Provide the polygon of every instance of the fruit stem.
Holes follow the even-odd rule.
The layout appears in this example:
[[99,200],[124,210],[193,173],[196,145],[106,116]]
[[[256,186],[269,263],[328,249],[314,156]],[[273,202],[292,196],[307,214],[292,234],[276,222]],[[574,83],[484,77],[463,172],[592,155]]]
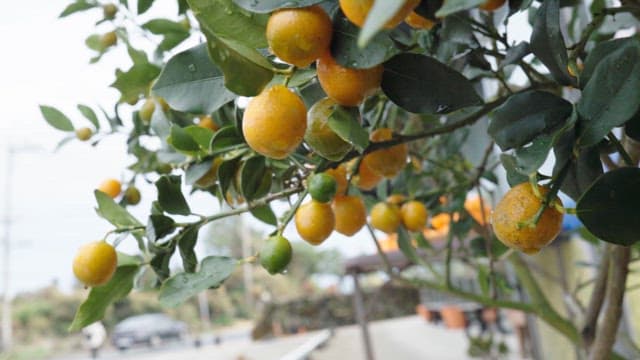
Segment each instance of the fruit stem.
[[304,190],[304,191],[300,193],[296,202],[286,214],[279,227],[278,228],[278,233],[281,234],[284,230],[295,214],[295,213],[308,193],[307,189]]
[[238,264],[244,264],[249,263],[251,264],[256,262],[258,258],[258,254],[254,255],[252,255],[242,259],[238,260]]
[[608,138],[612,143],[624,161],[624,162],[627,166],[634,167],[636,166],[628,153],[623,146],[619,140],[613,133],[614,132],[609,132],[607,136]]

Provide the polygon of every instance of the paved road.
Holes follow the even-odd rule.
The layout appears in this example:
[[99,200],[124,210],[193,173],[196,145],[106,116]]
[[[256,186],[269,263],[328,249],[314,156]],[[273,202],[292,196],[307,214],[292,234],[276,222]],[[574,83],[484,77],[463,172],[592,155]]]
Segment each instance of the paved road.
[[[416,315],[402,318],[373,322],[370,327],[376,360],[452,360],[467,359],[468,340],[463,331],[446,329],[442,326],[430,325]],[[107,351],[101,354],[100,359],[147,360],[277,360],[318,334],[314,332],[255,342],[250,340],[247,333],[237,333],[230,337],[217,346],[210,341],[206,341],[204,345],[198,348],[191,346],[175,344],[163,346],[155,349],[135,349],[121,353],[114,351]],[[312,360],[335,360],[342,359],[357,360],[364,359],[364,351],[361,341],[359,328],[355,326],[337,328],[335,334],[323,348],[315,351],[312,355]],[[84,353],[57,358],[54,360],[82,360],[88,358]],[[516,343],[514,337],[507,337],[505,340],[513,354],[517,352]],[[507,358],[514,359],[519,358],[514,355]]]

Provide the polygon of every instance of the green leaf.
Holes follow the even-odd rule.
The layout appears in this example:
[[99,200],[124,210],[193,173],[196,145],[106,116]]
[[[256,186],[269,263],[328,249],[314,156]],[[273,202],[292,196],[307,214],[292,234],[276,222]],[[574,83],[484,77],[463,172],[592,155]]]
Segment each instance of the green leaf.
[[358,35],[361,29],[349,21],[341,12],[337,12],[333,20],[333,35],[331,43],[331,52],[337,63],[345,67],[352,68],[371,68],[384,62],[400,52],[395,46],[393,41],[386,32],[379,33],[370,40],[365,48],[360,48],[357,43]]
[[209,161],[205,161],[200,163],[193,164],[188,167],[185,172],[185,183],[188,185],[192,185],[196,183],[200,179],[210,170],[212,166],[213,160]]
[[256,218],[260,220],[269,225],[277,226],[277,219],[275,214],[269,205],[263,205],[250,209],[250,213]]
[[172,49],[181,43],[189,37],[190,33],[188,32],[171,32],[164,35],[163,39],[157,48],[164,51],[168,51]]
[[219,66],[224,74],[224,84],[226,88],[239,95],[246,96],[255,96],[259,94],[266,85],[270,82],[274,75],[273,69],[266,59],[255,50],[236,42],[223,40],[214,36],[208,36],[209,53],[214,62]]
[[166,19],[154,19],[147,22],[140,27],[147,30],[154,34],[161,35],[169,33],[181,33],[188,32],[183,25],[178,22]]
[[560,29],[559,10],[559,0],[545,0],[540,7],[537,12],[530,41],[530,47],[532,51],[549,70],[554,79],[561,84],[568,85],[574,83],[574,79],[569,75],[567,67],[568,61],[568,56],[565,43]]
[[398,234],[398,246],[404,255],[412,262],[416,264],[421,264],[422,260],[417,254],[415,249],[411,243],[411,240],[409,234],[403,226],[399,226],[397,234]]
[[199,226],[188,226],[181,231],[176,237],[178,246],[182,260],[184,271],[188,273],[194,273],[197,267],[198,263],[197,257],[195,253],[195,246],[197,242],[198,234],[199,230]]
[[556,160],[553,171],[555,177],[568,162],[569,169],[560,189],[562,191],[573,199],[577,200],[591,185],[599,177],[603,174],[602,164],[600,160],[600,152],[597,146],[586,148],[581,148],[577,153],[577,158],[575,158],[576,131],[566,132],[554,147],[554,152]]
[[112,278],[107,284],[92,288],[87,299],[81,304],[77,311],[73,321],[69,328],[69,331],[77,331],[88,325],[100,320],[104,318],[105,311],[110,304],[127,296],[133,287],[135,277],[139,269],[139,265],[131,265],[119,266],[116,270]]
[[140,95],[146,95],[151,84],[160,73],[160,68],[155,65],[147,63],[145,64],[134,64],[128,71],[124,72],[120,70],[116,70],[116,81],[110,85],[120,91],[122,101],[136,97]]
[[446,0],[443,5],[436,13],[436,17],[443,18],[449,15],[462,11],[470,9],[475,8],[484,3],[487,0]]
[[235,176],[237,169],[238,163],[239,162],[235,159],[229,161],[225,161],[220,164],[217,175],[221,193],[223,196],[226,195],[229,188]]
[[174,231],[175,229],[175,221],[171,218],[164,215],[150,215],[146,227],[146,235],[150,242],[155,242]]
[[333,111],[328,119],[328,126],[342,139],[352,145],[358,152],[363,153],[365,149],[369,146],[369,133],[360,124],[359,119],[360,115],[357,108],[339,106],[335,106]]
[[169,307],[174,307],[182,303],[189,298],[209,288],[217,288],[229,277],[237,265],[237,261],[227,257],[211,256],[202,260],[200,270],[194,274],[186,273],[181,273],[174,276],[165,281],[160,290],[159,299],[162,306]]
[[222,128],[217,131],[212,137],[210,147],[212,151],[219,151],[227,147],[243,143],[242,137],[238,133],[237,127],[230,125]]
[[90,49],[101,53],[105,50],[103,45],[102,44],[101,40],[101,36],[97,34],[93,34],[91,35],[85,39],[85,45]]
[[258,1],[252,0],[233,0],[234,3],[244,9],[251,12],[258,13],[266,14],[278,9],[285,8],[298,8],[310,6],[325,1],[323,0],[262,0]]
[[94,193],[98,205],[96,212],[103,218],[118,228],[127,227],[136,227],[143,225],[124,208],[116,203],[113,199],[106,194],[96,189]]
[[637,208],[640,201],[640,168],[620,168],[604,174],[588,189],[578,201],[576,209],[578,217],[589,231],[604,241],[624,246],[632,245],[640,239],[640,213]]
[[507,174],[507,180],[510,187],[512,187],[521,183],[528,181],[528,176],[523,174],[518,168],[519,166],[515,157],[515,156],[507,154],[502,154],[500,158],[503,167],[504,167]]
[[266,26],[269,16],[268,14],[257,14],[249,12],[239,7],[231,0],[189,0],[188,2],[194,14],[200,23],[202,31],[208,36],[212,36],[242,45],[247,48],[254,49],[269,47],[265,35]]
[[182,193],[181,188],[181,177],[179,176],[163,175],[157,180],[155,184],[158,191],[158,201],[163,210],[171,214],[186,215],[191,214],[191,210]]
[[173,110],[199,114],[208,114],[212,113],[228,102],[236,98],[235,94],[228,90],[224,85],[224,77],[222,71],[211,61],[206,44],[201,44],[174,56],[168,61],[153,88],[154,93],[164,98]]
[[210,129],[194,125],[183,128],[184,132],[194,140],[202,150],[208,151],[210,147],[210,144],[215,133]]
[[256,156],[246,160],[240,167],[240,188],[238,190],[248,202],[266,195],[269,191],[271,186],[271,171],[266,166],[265,158],[261,156]]
[[385,64],[382,83],[382,90],[395,104],[408,111],[415,113],[448,113],[466,107],[482,104],[482,100],[475,91],[472,83],[460,73],[430,57],[418,54],[404,53],[394,57]]
[[83,0],[80,0],[68,5],[59,16],[59,18],[62,18],[78,12],[84,11],[90,9],[98,7],[98,5],[94,3],[89,3]]
[[594,47],[594,49],[589,52],[584,64],[584,68],[580,74],[579,82],[582,89],[589,81],[594,72],[601,61],[618,50],[634,44],[638,44],[639,39],[635,37],[630,37],[628,38],[624,38],[601,42]]
[[154,1],[155,0],[138,0],[137,3],[137,11],[138,15],[145,13],[152,5]]
[[385,25],[404,5],[407,0],[401,0],[399,1],[374,1],[373,5],[368,13],[358,38],[358,46],[364,48],[369,42]]
[[500,147],[504,150],[515,148],[525,145],[541,134],[546,134],[559,127],[563,126],[573,109],[571,103],[553,94],[542,91],[527,91],[512,96],[502,105],[493,112],[488,132]]
[[90,121],[94,126],[96,130],[100,129],[100,124],[96,114],[90,107],[80,104],[78,104],[77,107],[84,117]]
[[177,125],[172,125],[170,137],[167,140],[167,144],[168,143],[177,150],[187,154],[191,154],[200,150],[200,148],[198,144],[184,129]]
[[623,124],[637,113],[640,106],[640,43],[631,41],[627,45],[615,51],[605,58],[598,64],[592,77],[584,88],[581,99],[576,106],[581,117],[580,122],[582,131],[578,142],[580,146],[586,147],[596,144],[602,140],[606,134],[614,128]]
[[500,67],[503,67],[509,65],[518,63],[521,60],[527,55],[531,53],[530,46],[528,42],[521,42],[517,45],[512,47],[507,50],[505,58],[500,62]]
[[143,65],[149,63],[149,61],[147,55],[144,51],[135,49],[131,46],[128,46],[127,49],[129,56],[133,62],[134,64],[138,64]]
[[42,105],[39,106],[40,110],[43,116],[48,123],[53,127],[59,130],[69,132],[74,131],[73,125],[67,116],[60,111],[53,107]]
[[156,246],[149,246],[150,249],[154,254],[150,261],[150,265],[154,271],[160,281],[164,281],[165,279],[169,278],[171,274],[170,267],[169,267],[171,258],[175,252],[176,246],[176,241],[171,241],[165,246],[160,247]]

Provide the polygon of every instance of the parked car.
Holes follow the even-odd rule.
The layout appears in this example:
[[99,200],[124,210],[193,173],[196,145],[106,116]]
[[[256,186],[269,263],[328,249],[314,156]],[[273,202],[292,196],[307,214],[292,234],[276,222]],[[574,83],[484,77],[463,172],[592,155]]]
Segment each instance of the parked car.
[[143,344],[150,346],[156,346],[167,340],[185,340],[188,333],[188,328],[186,323],[179,321],[173,319],[164,314],[158,313],[153,313],[129,317],[118,323],[115,327],[111,337],[113,345],[120,350],[124,350],[133,346]]

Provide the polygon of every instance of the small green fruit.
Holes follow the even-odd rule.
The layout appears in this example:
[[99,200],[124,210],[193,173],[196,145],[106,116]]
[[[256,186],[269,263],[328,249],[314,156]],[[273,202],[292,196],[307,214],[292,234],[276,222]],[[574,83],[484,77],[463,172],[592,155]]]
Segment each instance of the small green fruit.
[[100,44],[103,49],[105,49],[115,45],[116,44],[118,39],[116,34],[115,31],[111,31],[104,34],[100,37]]
[[132,205],[136,205],[140,202],[141,198],[141,196],[140,192],[135,186],[131,186],[126,189],[124,195],[125,201],[126,199],[127,204]]
[[311,176],[308,182],[308,189],[311,196],[314,200],[324,203],[330,202],[336,194],[337,190],[337,183],[334,177],[328,174],[320,173]]
[[275,235],[268,238],[264,243],[260,251],[259,258],[262,267],[271,274],[275,274],[283,272],[290,262],[292,257],[292,248],[290,242],[281,235]]

